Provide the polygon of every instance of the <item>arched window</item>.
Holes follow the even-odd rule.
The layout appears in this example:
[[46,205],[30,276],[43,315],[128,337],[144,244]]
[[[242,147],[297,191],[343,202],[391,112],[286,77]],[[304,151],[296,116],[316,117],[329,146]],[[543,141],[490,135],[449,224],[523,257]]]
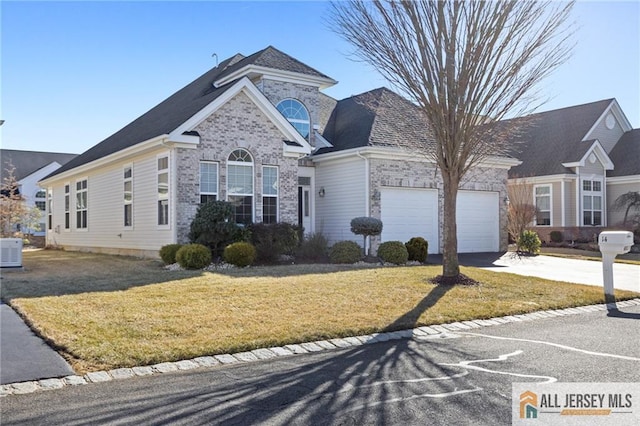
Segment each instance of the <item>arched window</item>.
[[36,193],[34,198],[35,204],[39,209],[39,210],[44,211],[46,210],[46,198],[47,194],[45,190],[41,189],[39,189]]
[[308,111],[302,103],[294,99],[285,99],[278,104],[277,108],[283,115],[296,129],[306,140],[309,140],[310,128],[310,117]]
[[253,222],[253,198],[254,190],[253,167],[253,160],[249,152],[243,149],[236,149],[229,155],[227,165],[227,200],[234,206],[235,216],[235,222],[246,224]]

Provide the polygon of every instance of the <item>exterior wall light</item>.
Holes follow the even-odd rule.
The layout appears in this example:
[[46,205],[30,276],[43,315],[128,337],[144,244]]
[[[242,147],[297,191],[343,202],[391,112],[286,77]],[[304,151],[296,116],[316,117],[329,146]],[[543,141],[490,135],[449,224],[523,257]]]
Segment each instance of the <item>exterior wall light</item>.
[[319,197],[323,198],[325,195],[325,191],[324,187],[321,187],[318,193]]

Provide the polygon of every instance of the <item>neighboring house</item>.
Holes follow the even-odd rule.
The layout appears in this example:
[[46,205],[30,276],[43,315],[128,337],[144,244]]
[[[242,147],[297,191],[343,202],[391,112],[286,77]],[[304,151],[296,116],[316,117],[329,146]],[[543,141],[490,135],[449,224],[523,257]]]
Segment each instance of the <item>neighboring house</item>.
[[520,143],[515,154],[523,163],[509,171],[510,184],[526,181],[532,185],[532,204],[536,205],[538,212],[533,227],[544,241],[549,241],[549,233],[554,230],[562,231],[564,240],[593,239],[603,228],[620,227],[625,212],[612,211],[611,206],[617,197],[629,191],[640,191],[640,130],[632,128],[615,98],[541,113],[509,121],[525,123],[523,132],[518,138]]
[[39,180],[53,172],[76,156],[75,154],[28,151],[4,149],[0,149],[1,175],[3,185],[9,175],[9,168],[14,167],[13,174],[19,186],[20,193],[29,207],[37,206],[41,210],[42,214],[41,221],[39,229],[20,229],[25,233],[37,236],[45,236],[46,214],[46,190],[38,185]]
[[[350,232],[350,220],[358,215],[382,218],[385,230],[372,244],[390,240],[405,241],[416,235],[428,238],[431,253],[442,251],[442,181],[433,161],[415,153],[415,142],[427,143],[428,126],[420,120],[415,106],[384,88],[337,102],[320,91],[338,82],[271,46],[249,56],[235,54],[111,136],[46,177],[39,183],[51,193],[51,222],[47,232],[47,243],[69,249],[156,256],[161,245],[187,241],[190,224],[200,203],[210,200],[226,200],[234,204],[235,222],[285,222],[302,225],[307,233],[322,232],[332,242],[349,238],[360,243],[361,239]],[[458,222],[460,252],[506,250],[506,185],[508,169],[520,163],[512,158],[495,157],[473,170],[462,185],[459,201]]]

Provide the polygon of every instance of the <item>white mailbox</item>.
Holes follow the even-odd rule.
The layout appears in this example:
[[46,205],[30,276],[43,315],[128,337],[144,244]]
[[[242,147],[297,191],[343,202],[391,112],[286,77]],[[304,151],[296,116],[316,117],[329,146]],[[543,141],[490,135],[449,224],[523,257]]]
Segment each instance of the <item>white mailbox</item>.
[[614,291],[613,276],[613,265],[616,255],[630,252],[633,242],[633,233],[626,231],[606,231],[599,234],[598,242],[600,250],[602,254],[603,270],[603,281],[606,301],[614,301],[613,295]]

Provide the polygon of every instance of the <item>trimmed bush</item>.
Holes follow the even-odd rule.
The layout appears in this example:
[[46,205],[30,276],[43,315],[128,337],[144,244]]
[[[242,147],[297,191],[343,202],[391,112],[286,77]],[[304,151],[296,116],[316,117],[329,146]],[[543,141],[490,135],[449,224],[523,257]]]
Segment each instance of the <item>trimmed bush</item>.
[[159,252],[160,257],[165,264],[168,265],[176,263],[176,254],[183,245],[181,244],[167,244],[169,245],[162,246]]
[[562,232],[558,231],[551,231],[550,234],[550,240],[555,243],[560,243],[563,241],[563,237]]
[[252,244],[245,242],[238,242],[230,245],[225,248],[223,256],[225,262],[240,267],[250,266],[256,259],[256,249]]
[[199,244],[187,244],[179,249],[176,254],[176,260],[181,267],[187,269],[201,269],[209,265],[212,259],[211,252],[206,246]]
[[223,201],[211,201],[204,204],[200,205],[190,227],[189,239],[193,243],[201,244],[209,248],[213,256],[217,259],[222,255],[225,247],[230,244],[239,241],[243,240],[243,231],[234,221],[234,214],[233,207],[230,203]]
[[270,264],[277,263],[282,255],[293,255],[299,244],[298,227],[287,223],[278,223],[272,224],[257,223],[247,226],[251,234],[251,241],[256,249],[258,262],[266,264]]
[[404,264],[407,262],[409,254],[405,244],[399,241],[388,241],[381,244],[378,248],[377,254],[384,262],[396,264],[397,265]]
[[530,254],[536,254],[540,252],[541,242],[536,232],[528,230],[523,232],[518,241],[518,247],[523,251],[525,251]]
[[314,233],[303,239],[299,247],[297,248],[295,256],[297,260],[305,262],[318,263],[326,262],[328,258],[328,240],[320,233]]
[[425,264],[427,258],[428,252],[428,242],[424,238],[420,237],[412,237],[405,245],[408,252],[408,261],[417,261]]
[[363,244],[365,251],[367,246],[366,241],[367,237],[374,236],[381,234],[383,228],[383,224],[381,220],[371,217],[356,217],[350,221],[351,231],[352,232],[357,235],[363,235],[364,239]]
[[353,241],[341,241],[334,244],[331,248],[329,253],[329,257],[332,263],[351,264],[355,263],[362,259],[362,250],[360,246]]

